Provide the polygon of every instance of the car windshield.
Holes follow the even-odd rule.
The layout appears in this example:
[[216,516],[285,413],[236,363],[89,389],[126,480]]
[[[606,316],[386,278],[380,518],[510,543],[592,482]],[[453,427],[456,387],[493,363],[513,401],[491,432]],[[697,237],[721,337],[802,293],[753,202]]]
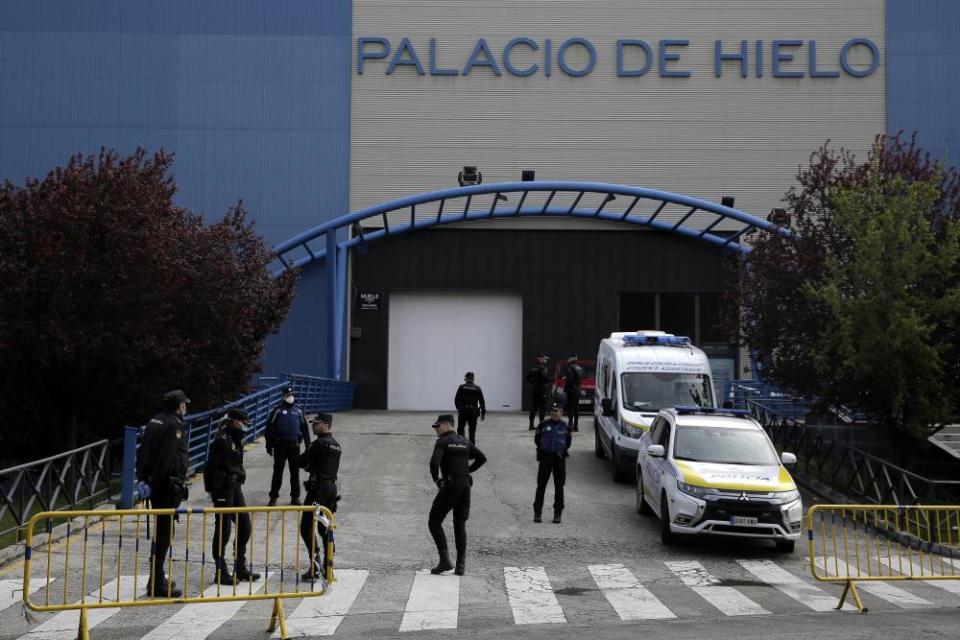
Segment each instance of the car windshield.
[[655,412],[663,408],[693,405],[704,407],[713,407],[712,389],[709,376],[704,374],[683,374],[664,372],[639,372],[622,374],[623,402],[625,407],[634,411]]
[[763,431],[722,427],[694,426],[682,425],[676,429],[674,448],[674,459],[699,462],[750,465],[778,465],[776,453]]

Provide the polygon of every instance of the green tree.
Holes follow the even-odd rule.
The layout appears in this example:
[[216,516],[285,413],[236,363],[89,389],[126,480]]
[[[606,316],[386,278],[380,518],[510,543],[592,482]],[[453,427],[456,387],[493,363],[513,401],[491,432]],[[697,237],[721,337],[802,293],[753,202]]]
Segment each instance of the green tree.
[[922,439],[934,425],[953,419],[960,413],[960,270],[958,223],[960,219],[960,173],[931,160],[913,141],[880,136],[865,161],[859,163],[850,153],[824,146],[812,155],[810,165],[798,171],[797,184],[784,197],[788,207],[773,220],[792,229],[791,237],[763,233],[753,240],[754,251],[740,264],[736,301],[742,312],[741,329],[745,344],[753,351],[763,377],[803,396],[867,411],[877,421],[899,433]]
[[265,336],[279,329],[292,301],[298,276],[290,271],[275,279],[267,270],[274,254],[252,227],[241,204],[230,209],[221,221],[206,226],[201,216],[173,205],[172,157],[161,151],[150,157],[141,149],[125,159],[106,149],[97,156],[75,156],[41,180],[31,179],[21,186],[7,182],[0,187],[0,438],[0,451],[7,462],[65,449],[101,437],[118,437],[121,425],[142,423],[156,407],[164,390],[183,387],[192,398],[194,410],[216,405],[245,391],[260,362]]

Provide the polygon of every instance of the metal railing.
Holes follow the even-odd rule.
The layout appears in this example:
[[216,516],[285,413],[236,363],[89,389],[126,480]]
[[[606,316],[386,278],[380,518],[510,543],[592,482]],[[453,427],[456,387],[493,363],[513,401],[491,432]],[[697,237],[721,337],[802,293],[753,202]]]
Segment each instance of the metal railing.
[[[297,374],[288,374],[283,381],[242,397],[235,401],[205,412],[184,416],[183,423],[187,432],[188,462],[188,473],[192,474],[203,468],[211,445],[219,426],[220,420],[229,408],[243,409],[250,416],[250,423],[243,437],[243,442],[251,442],[265,432],[270,410],[281,401],[281,390],[288,385],[292,387],[299,406],[307,413],[347,410],[351,408],[355,385],[350,382]],[[135,456],[141,440],[144,426],[136,427],[127,427],[125,431],[122,481],[121,504],[122,508],[130,508],[135,500]]]
[[960,481],[936,480],[924,477],[851,445],[834,440],[825,440],[821,431],[811,429],[760,401],[747,400],[746,404],[752,416],[761,423],[778,450],[796,453],[801,470],[809,476],[827,484],[847,495],[867,503],[902,505],[957,503],[960,495]]
[[22,529],[36,512],[83,507],[89,508],[110,497],[111,469],[110,446],[109,440],[102,440],[85,446],[50,457],[6,469],[0,471],[0,537],[6,537],[11,533],[15,534],[13,542],[20,543]]

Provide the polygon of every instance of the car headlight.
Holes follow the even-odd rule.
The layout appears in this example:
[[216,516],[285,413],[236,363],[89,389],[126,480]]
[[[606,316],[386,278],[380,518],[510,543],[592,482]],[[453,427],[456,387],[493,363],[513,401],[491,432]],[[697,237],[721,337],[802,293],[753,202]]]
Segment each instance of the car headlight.
[[800,499],[800,495],[799,491],[795,489],[795,490],[780,492],[774,492],[773,497],[780,500],[785,504],[788,504]]
[[678,489],[683,493],[697,498],[701,498],[709,494],[713,494],[717,493],[717,489],[694,486],[686,483],[678,482],[677,485]]

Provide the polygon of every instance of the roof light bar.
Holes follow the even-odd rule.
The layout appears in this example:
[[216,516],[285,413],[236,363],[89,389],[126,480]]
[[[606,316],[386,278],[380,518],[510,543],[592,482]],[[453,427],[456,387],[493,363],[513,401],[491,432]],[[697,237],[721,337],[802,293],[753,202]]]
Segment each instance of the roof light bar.
[[627,334],[623,336],[623,341],[625,346],[674,346],[685,347],[691,344],[690,338],[685,336],[659,335]]
[[750,416],[749,410],[745,409],[716,408],[710,407],[701,407],[694,405],[683,405],[675,407],[675,410],[678,415],[703,414],[718,415],[726,415],[738,417],[746,417]]

